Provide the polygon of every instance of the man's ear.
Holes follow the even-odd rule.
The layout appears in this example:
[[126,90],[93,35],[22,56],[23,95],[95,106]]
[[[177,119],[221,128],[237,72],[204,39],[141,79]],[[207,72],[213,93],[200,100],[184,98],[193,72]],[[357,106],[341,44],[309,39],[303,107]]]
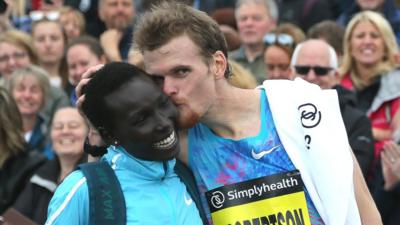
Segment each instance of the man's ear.
[[213,71],[215,75],[215,78],[218,79],[224,78],[226,71],[227,69],[228,71],[228,61],[222,51],[218,50],[213,55],[213,61],[214,59],[213,67]]

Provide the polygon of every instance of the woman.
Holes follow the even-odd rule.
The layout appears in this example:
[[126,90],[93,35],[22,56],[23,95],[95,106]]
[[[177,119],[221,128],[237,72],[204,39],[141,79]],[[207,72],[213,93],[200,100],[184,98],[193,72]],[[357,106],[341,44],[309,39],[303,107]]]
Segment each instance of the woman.
[[396,69],[396,64],[394,56],[398,53],[398,48],[394,34],[388,22],[380,14],[370,11],[366,11],[355,15],[346,28],[344,42],[344,54],[342,64],[339,71],[342,77],[341,84],[345,87],[354,90],[356,94],[359,108],[368,114],[371,121],[375,143],[374,162],[376,163],[385,141],[391,140],[395,129],[397,122],[393,119],[400,105],[400,71]]
[[[180,225],[187,224],[196,225],[202,223],[197,209],[186,188],[174,171],[175,163],[174,157],[179,153],[179,142],[175,124],[177,117],[177,110],[169,99],[146,73],[134,66],[124,63],[109,63],[96,72],[85,88],[86,99],[82,106],[83,111],[91,123],[99,132],[105,143],[109,146],[108,152],[100,159],[112,168],[112,172],[118,178],[125,202],[126,214],[126,224],[175,224]],[[89,213],[90,189],[88,194],[88,183],[80,170],[69,175],[58,188],[49,205],[49,216],[46,224],[89,224],[91,219],[99,215]]]
[[44,161],[44,157],[35,152],[30,152],[27,144],[24,139],[22,127],[22,120],[15,102],[6,89],[0,86],[0,200],[0,214],[2,214],[8,207],[12,205],[18,195],[22,190],[31,175]]
[[[47,126],[48,122],[41,116],[40,112],[46,101],[45,96],[47,96],[50,89],[50,84],[46,73],[43,69],[33,66],[27,66],[27,67],[16,70],[12,75],[10,82],[9,90],[18,107],[18,109],[21,114],[23,123],[22,122],[25,139],[29,144],[31,148],[39,151],[43,151],[45,144],[47,133]],[[50,159],[54,155],[50,152],[46,152],[46,154]]]
[[263,40],[266,47],[264,51],[264,59],[265,69],[268,75],[267,79],[294,79],[293,75],[290,70],[290,63],[292,55],[296,45],[305,39],[305,35],[302,30],[295,25],[288,23],[284,23],[279,26],[274,30],[265,35]]
[[36,50],[38,56],[39,64],[42,67],[47,71],[50,76],[50,81],[51,85],[56,87],[63,88],[65,87],[67,80],[67,70],[65,61],[64,56],[64,51],[66,43],[66,36],[63,29],[61,24],[56,20],[50,20],[46,18],[46,19],[39,20],[33,23],[32,29],[33,45]]
[[89,68],[96,65],[106,63],[106,57],[104,52],[98,40],[92,37],[88,36],[83,36],[75,39],[69,43],[66,49],[66,56],[68,68],[68,83],[66,87],[66,91],[68,95],[72,105],[75,105],[76,99],[75,91],[75,87],[79,82],[83,73]]
[[51,139],[56,156],[53,160],[47,162],[39,168],[35,174],[31,177],[30,181],[17,199],[14,207],[20,212],[37,223],[42,225],[46,221],[48,204],[55,191],[56,187],[63,181],[66,176],[74,170],[78,163],[85,161],[86,157],[83,153],[84,140],[88,133],[88,127],[85,121],[76,108],[68,107],[59,109],[56,113],[52,122],[51,131]]
[[84,15],[80,11],[67,6],[65,6],[60,9],[60,22],[63,26],[67,38],[67,42],[69,42],[75,38],[76,38],[84,34],[85,30],[85,22]]
[[0,36],[0,72],[1,76],[0,81],[0,86],[7,86],[8,81],[11,77],[12,72],[16,69],[31,64],[31,63],[36,64],[37,62],[37,57],[35,52],[32,46],[32,38],[28,34],[21,31],[15,30],[10,30],[1,35]]

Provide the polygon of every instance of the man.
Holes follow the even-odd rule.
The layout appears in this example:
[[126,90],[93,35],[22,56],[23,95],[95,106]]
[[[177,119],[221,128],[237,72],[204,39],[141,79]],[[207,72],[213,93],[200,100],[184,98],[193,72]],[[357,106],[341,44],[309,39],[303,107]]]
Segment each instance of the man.
[[264,49],[263,36],[276,26],[278,16],[278,12],[276,4],[274,0],[240,0],[236,2],[235,12],[235,16],[237,23],[240,39],[241,37],[242,45],[238,50],[232,52],[231,58],[239,63],[247,69],[251,71],[260,85],[266,78],[265,73],[263,54]]
[[[313,139],[319,146],[311,145],[309,152],[304,144],[302,118],[306,120],[310,114],[300,114],[295,106],[288,104],[287,95],[282,99],[276,97],[277,89],[272,85],[267,86],[273,90],[265,89],[240,89],[229,85],[227,79],[230,75],[227,62],[227,46],[217,23],[205,14],[185,5],[170,3],[165,3],[145,14],[136,28],[135,43],[143,54],[146,70],[154,76],[163,77],[163,91],[170,97],[177,107],[179,112],[178,124],[183,128],[191,128],[181,134],[181,152],[179,156],[183,161],[187,162],[193,171],[200,191],[204,207],[208,212],[209,221],[215,224],[271,224],[300,221],[308,222],[302,224],[361,224],[381,224],[379,215],[363,180],[357,163],[353,163],[347,141],[340,140],[345,136],[344,130],[337,121],[341,115],[333,117],[331,111],[324,111],[323,124],[340,125],[334,130],[326,130],[315,135],[325,141],[327,134],[338,135],[333,144],[322,144],[319,139]],[[295,84],[291,81],[284,81],[286,86],[302,87],[310,84]],[[336,147],[339,140],[342,146],[335,151],[325,151]],[[278,105],[287,106],[289,110],[280,110]],[[319,94],[320,90],[313,87],[308,89]],[[87,80],[77,87],[78,92]],[[80,96],[80,102],[84,101],[84,96]],[[345,174],[339,177],[336,173]],[[282,81],[275,82],[279,86]],[[309,138],[314,137],[314,133]]]
[[106,31],[101,34],[100,39],[101,44],[106,53],[107,57],[112,61],[122,61],[127,59],[128,54],[132,39],[133,25],[135,15],[135,11],[134,7],[133,0],[100,0],[99,3],[98,13],[100,18],[104,23],[106,27]]
[[353,93],[339,85],[337,67],[338,66],[336,54],[333,48],[323,40],[311,39],[298,45],[295,50],[291,62],[293,77],[300,77],[311,83],[317,84],[323,89],[335,89],[338,93],[340,109],[348,136],[349,142],[364,175],[365,178],[370,168],[373,156],[374,145],[371,128],[371,124],[367,116],[361,111],[356,108],[356,99]]

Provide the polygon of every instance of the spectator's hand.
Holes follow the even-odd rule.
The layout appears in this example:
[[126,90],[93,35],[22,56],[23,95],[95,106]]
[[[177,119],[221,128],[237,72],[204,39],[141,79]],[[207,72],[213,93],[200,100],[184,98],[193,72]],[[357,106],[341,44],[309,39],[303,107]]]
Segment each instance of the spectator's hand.
[[384,187],[385,190],[391,190],[396,184],[400,182],[400,147],[395,143],[393,142],[389,142],[385,144],[384,149],[381,154],[381,158],[382,170],[385,182]]
[[76,87],[75,91],[78,98],[77,101],[77,105],[78,109],[80,109],[84,101],[85,97],[86,96],[82,95],[82,89],[90,80],[93,73],[98,70],[104,66],[103,64],[98,64],[100,65],[93,66],[88,69],[82,76],[80,81]]
[[7,223],[4,219],[4,217],[0,216],[0,225],[9,225],[9,223]]
[[122,32],[116,29],[109,29],[102,33],[100,37],[100,43],[104,50],[106,55],[110,61],[122,61],[122,58],[119,51],[119,44],[122,38],[123,34]]

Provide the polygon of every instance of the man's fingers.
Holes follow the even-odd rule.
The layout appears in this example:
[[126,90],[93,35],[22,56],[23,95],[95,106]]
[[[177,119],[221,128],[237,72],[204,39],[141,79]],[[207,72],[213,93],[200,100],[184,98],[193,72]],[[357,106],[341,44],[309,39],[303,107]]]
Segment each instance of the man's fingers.
[[90,78],[94,72],[98,70],[104,66],[104,64],[100,64],[90,67],[85,73],[84,72],[81,78],[83,79],[86,78]]
[[77,97],[81,97],[82,93],[82,89],[90,80],[90,78],[84,78],[86,79],[81,79],[75,89]]
[[81,77],[81,79],[75,89],[77,97],[80,97],[82,94],[82,87],[86,85],[90,80],[90,78],[93,74],[94,72],[98,70],[104,66],[103,64],[100,64],[89,68]]
[[80,111],[81,111],[82,105],[85,100],[85,95],[80,96],[77,100],[76,105],[76,106],[79,110]]

